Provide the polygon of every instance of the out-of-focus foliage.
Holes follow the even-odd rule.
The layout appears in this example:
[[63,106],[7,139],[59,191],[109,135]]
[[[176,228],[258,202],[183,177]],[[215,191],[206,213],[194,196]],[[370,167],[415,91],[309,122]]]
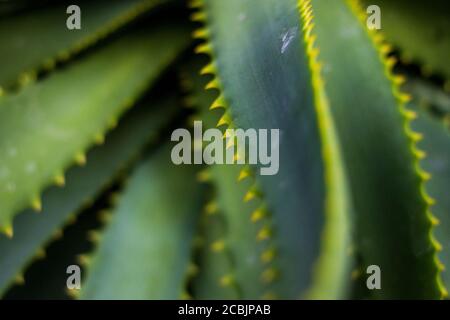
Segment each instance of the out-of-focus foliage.
[[[335,0],[191,0],[119,0],[115,1],[80,1],[82,30],[66,29],[66,3],[54,1],[4,1],[0,3],[0,233],[0,295],[9,298],[40,297],[36,290],[37,276],[44,297],[95,299],[304,299],[393,299],[404,298],[445,299],[450,277],[444,266],[450,263],[450,99],[448,92],[450,41],[445,1],[428,2]],[[271,176],[259,175],[260,165],[173,165],[170,155],[170,133],[178,127],[190,127],[197,120],[206,128],[281,129],[279,173]],[[83,269],[82,290],[66,289],[65,279],[53,278],[51,272],[65,263],[63,255],[44,253],[56,241],[72,259],[81,249],[76,244],[88,237],[94,248],[77,257]],[[366,7],[376,3],[381,9],[382,30],[368,29]],[[371,264],[380,267],[382,289],[369,290],[366,285]],[[61,238],[62,233],[75,225],[77,216],[89,217],[96,229],[88,231],[81,227]],[[39,264],[44,264],[49,271],[35,274]],[[58,282],[53,293],[45,281]]]

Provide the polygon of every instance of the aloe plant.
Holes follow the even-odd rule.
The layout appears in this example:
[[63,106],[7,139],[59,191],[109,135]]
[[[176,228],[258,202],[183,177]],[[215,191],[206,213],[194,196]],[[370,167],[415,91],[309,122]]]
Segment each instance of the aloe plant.
[[[55,243],[60,243],[70,257],[79,254],[74,244],[89,238],[92,248],[77,256],[83,274],[82,288],[50,293],[55,298],[117,299],[446,299],[450,276],[444,265],[450,264],[450,99],[448,93],[448,23],[440,0],[433,6],[424,2],[338,0],[193,0],[189,2],[171,0],[81,1],[82,30],[66,29],[66,5],[56,2],[1,2],[0,6],[0,189],[0,294],[6,298],[29,297],[34,276],[30,272],[41,260],[53,269],[62,264],[63,256],[44,254]],[[171,160],[170,132],[179,127],[191,128],[194,121],[202,121],[204,128],[230,128],[281,129],[279,173],[273,175],[259,175],[260,165],[174,165]],[[382,10],[382,30],[368,29],[366,6],[376,3]],[[89,232],[81,227],[70,237],[64,234],[83,215],[98,223]],[[365,285],[372,265],[380,269],[381,288],[371,289]],[[50,271],[38,274],[41,285],[53,276]],[[67,287],[64,277],[56,285],[62,290]]]

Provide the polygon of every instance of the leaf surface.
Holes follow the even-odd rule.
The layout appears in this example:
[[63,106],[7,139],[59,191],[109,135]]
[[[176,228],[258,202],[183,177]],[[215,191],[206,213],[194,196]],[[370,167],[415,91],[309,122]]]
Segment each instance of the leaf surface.
[[85,162],[84,151],[101,138],[106,130],[115,126],[118,119],[125,109],[132,106],[137,98],[149,87],[187,45],[188,39],[182,27],[172,26],[153,27],[151,31],[145,28],[124,36],[105,48],[101,49],[65,70],[55,73],[50,77],[43,81],[27,87],[16,95],[0,97],[0,229],[10,233],[13,215],[30,204],[39,211],[41,205],[39,197],[42,190],[54,181],[58,181],[66,168],[75,161],[81,164]]
[[2,18],[0,22],[0,60],[4,62],[0,71],[0,87],[7,87],[13,84],[20,77],[22,82],[33,76],[33,72],[37,71],[43,67],[52,68],[56,61],[65,60],[71,55],[92,45],[145,12],[163,2],[165,0],[129,0],[125,1],[117,0],[84,1],[78,4],[81,11],[81,30],[69,30],[65,24],[70,15],[65,12],[69,4],[54,4]]
[[92,261],[89,265],[88,276],[82,287],[81,295],[82,299],[179,299],[185,291],[185,281],[190,261],[193,241],[203,199],[202,188],[195,180],[195,166],[171,164],[170,149],[167,145],[153,154],[137,168],[133,174],[113,215],[111,223],[107,226],[98,248],[92,257]]
[[[257,180],[272,215],[273,227],[279,254],[276,261],[279,268],[279,279],[274,290],[277,296],[283,298],[297,298],[310,292],[313,287],[327,287],[326,291],[319,290],[323,295],[318,297],[338,297],[344,294],[344,281],[348,266],[346,251],[348,243],[348,217],[349,211],[338,146],[326,107],[317,112],[316,107],[322,99],[314,94],[308,58],[303,40],[304,32],[297,4],[295,0],[281,1],[264,0],[255,5],[255,1],[216,1],[204,1],[204,17],[200,14],[195,18],[206,21],[206,29],[197,31],[199,36],[207,35],[210,40],[210,44],[199,47],[198,51],[211,54],[214,60],[209,67],[217,76],[209,87],[220,89],[224,103],[235,127],[246,129],[280,129],[279,156],[279,172],[272,176],[256,176]],[[335,273],[325,276],[323,266],[332,260]],[[335,162],[329,161],[334,157]]]
[[44,248],[54,235],[59,233],[65,223],[73,217],[88,202],[99,194],[106,185],[112,181],[119,171],[124,169],[150,139],[155,139],[156,134],[165,126],[175,111],[176,104],[173,98],[167,98],[157,101],[147,101],[134,109],[122,119],[119,127],[107,136],[104,145],[93,148],[87,155],[88,162],[85,167],[76,166],[68,169],[65,188],[52,187],[45,191],[43,197],[43,210],[40,214],[27,210],[18,216],[14,224],[14,236],[11,240],[0,234],[0,294],[4,293],[16,276],[20,275],[26,265],[30,263],[34,255]]

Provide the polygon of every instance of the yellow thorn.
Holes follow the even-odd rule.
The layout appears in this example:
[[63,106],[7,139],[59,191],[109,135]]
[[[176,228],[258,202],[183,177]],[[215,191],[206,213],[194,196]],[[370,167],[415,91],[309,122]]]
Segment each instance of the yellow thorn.
[[214,63],[211,62],[201,69],[200,74],[203,75],[212,74],[212,75],[216,74],[217,69],[216,68],[214,64]]
[[86,157],[84,153],[77,153],[75,156],[75,161],[78,165],[83,166],[86,164]]
[[24,276],[21,274],[17,274],[14,279],[14,282],[18,285],[23,285],[25,282]]
[[277,276],[277,270],[271,267],[263,271],[263,272],[261,276],[263,282],[266,283],[270,283],[274,281]]
[[440,220],[436,217],[434,215],[430,215],[430,218],[429,218],[432,225],[433,226],[438,226],[440,224]]
[[411,110],[405,110],[407,109],[403,110],[403,113],[408,120],[412,120],[417,119],[417,114],[416,112]]
[[214,242],[211,244],[211,250],[214,252],[220,252],[224,250],[225,248],[225,242],[223,240],[219,240]]
[[218,206],[217,202],[213,201],[210,202],[205,205],[205,210],[206,214],[211,215],[216,214],[218,210]]
[[262,207],[257,209],[252,213],[251,217],[251,221],[255,223],[256,222],[260,220],[264,217],[266,216],[266,211],[264,207]]
[[386,58],[386,64],[390,70],[391,69],[392,69],[395,64],[397,63],[397,59],[393,56]]
[[183,300],[191,300],[192,298],[192,296],[188,293],[185,291],[183,291],[180,296],[180,299]]
[[99,133],[94,136],[94,140],[96,144],[100,145],[104,144],[105,138],[103,134]]
[[212,54],[212,48],[210,44],[208,43],[204,43],[199,45],[195,48],[195,53],[198,54]]
[[80,295],[80,290],[76,288],[71,289],[67,288],[66,289],[65,291],[68,296],[73,299],[78,299]]
[[55,176],[54,181],[57,186],[62,187],[65,185],[65,179],[63,174],[59,174]]
[[397,97],[401,103],[407,103],[411,101],[412,99],[411,95],[403,93],[401,93],[397,95]]
[[191,17],[190,17],[192,21],[201,22],[207,21],[206,20],[206,15],[204,11],[199,11],[191,14]]
[[112,216],[112,214],[106,210],[103,210],[98,213],[98,219],[103,223],[107,223],[111,220]]
[[42,211],[42,206],[41,199],[37,196],[33,198],[31,202],[31,206],[34,211],[38,212]]
[[436,251],[440,252],[443,249],[442,246],[436,239],[432,238],[431,239],[431,240]]
[[231,123],[231,119],[228,113],[226,111],[223,116],[220,119],[217,124],[217,127],[219,127],[223,125],[225,125],[229,126]]
[[218,79],[216,78],[215,78],[209,82],[205,87],[206,90],[217,89],[215,90],[220,90],[220,84]]
[[198,9],[203,7],[203,3],[202,0],[190,0],[188,4],[189,8],[194,9]]
[[188,268],[187,273],[188,277],[193,277],[197,275],[199,271],[199,270],[198,266],[193,263],[190,263],[188,266]]
[[108,125],[110,129],[113,129],[117,127],[118,123],[117,119],[113,118],[112,118],[108,121]]
[[53,70],[56,64],[55,60],[51,59],[47,59],[44,63],[43,65],[44,69],[49,70]]
[[392,50],[392,46],[388,44],[384,44],[380,47],[380,51],[384,54],[386,55],[389,54]]
[[427,154],[422,150],[417,149],[416,151],[415,149],[415,154],[418,159],[423,159],[425,158]]
[[46,253],[44,249],[43,248],[39,248],[36,252],[35,257],[38,259],[42,259],[46,257]]
[[9,224],[5,226],[2,230],[5,235],[9,238],[13,238],[13,228],[11,224]]
[[58,240],[62,238],[63,236],[63,231],[60,229],[58,229],[53,233],[52,238],[54,240]]
[[231,286],[234,282],[234,278],[233,275],[229,274],[222,276],[219,281],[220,285],[223,287],[227,287]]
[[244,202],[247,202],[252,200],[258,196],[259,196],[260,193],[259,192],[255,186],[252,186],[248,191],[244,197]]
[[210,171],[207,169],[205,169],[197,173],[197,180],[200,182],[206,182],[210,181],[211,177]]
[[226,108],[226,102],[224,96],[221,94],[213,103],[209,109],[211,110],[219,108]]
[[271,236],[271,230],[268,226],[264,226],[264,227],[260,229],[257,235],[257,240],[259,241],[263,241],[267,239]]
[[275,251],[272,247],[271,249],[268,249],[263,252],[262,253],[260,257],[261,261],[264,263],[270,263],[268,262],[274,261],[273,260],[275,256]]
[[427,181],[431,179],[431,174],[427,172],[423,171],[420,171],[419,173],[419,177],[420,176],[422,180]]
[[80,254],[82,255],[78,255],[78,261],[81,265],[86,266],[88,266],[90,264],[91,260],[92,259],[88,256],[84,254]]
[[400,75],[395,75],[393,78],[394,83],[398,85],[401,85],[405,83],[406,79],[404,76]]
[[411,131],[410,133],[410,137],[414,142],[418,142],[422,140],[423,139],[423,135],[422,134],[417,132]]
[[192,37],[195,39],[207,39],[209,35],[209,30],[205,28],[201,28],[203,29],[198,29],[193,32]]
[[96,230],[92,230],[88,232],[87,236],[89,241],[91,241],[93,243],[99,243],[101,237],[100,236],[99,232],[95,231]]
[[251,167],[245,166],[240,172],[239,174],[238,181],[241,181],[251,176],[252,172],[250,168]]
[[425,202],[430,206],[431,206],[435,205],[435,201],[436,203],[435,199],[434,199],[427,195],[424,195]]

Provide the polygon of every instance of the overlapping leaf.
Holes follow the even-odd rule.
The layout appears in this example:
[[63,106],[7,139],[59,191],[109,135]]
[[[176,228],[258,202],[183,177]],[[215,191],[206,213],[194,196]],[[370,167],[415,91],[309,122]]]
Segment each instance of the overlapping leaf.
[[[443,270],[442,277],[445,287],[450,288],[450,274],[448,267],[450,264],[450,127],[441,119],[432,115],[432,113],[419,106],[416,102],[411,104],[418,114],[418,118],[413,123],[414,128],[423,133],[424,140],[420,142],[419,146],[423,149],[427,156],[422,162],[423,167],[430,173],[431,178],[426,185],[426,189],[437,202],[433,207],[433,212],[439,221],[439,225],[435,228],[435,235],[442,246],[442,251],[439,256],[443,264],[442,266]],[[434,95],[442,96],[438,90],[434,90]],[[447,95],[447,98],[443,103],[447,105],[450,101]],[[431,101],[441,101],[442,99],[431,99]],[[416,91],[412,91],[416,94],[420,95]]]
[[[304,295],[308,289],[326,286],[326,291],[319,290],[323,295],[310,291],[311,296],[326,297],[338,297],[343,295],[348,261],[346,254],[348,242],[348,216],[350,212],[340,159],[338,143],[335,139],[333,124],[329,117],[327,108],[316,109],[315,103],[323,97],[316,97],[313,92],[307,54],[303,42],[304,31],[296,1],[258,1],[257,7],[253,1],[196,1],[193,6],[201,6],[204,10],[194,16],[195,20],[206,21],[207,29],[197,31],[197,36],[210,38],[210,43],[199,47],[198,51],[213,54],[213,63],[204,70],[218,75],[209,86],[223,91],[215,106],[230,104],[225,117],[230,116],[238,128],[281,129],[279,170],[276,176],[257,176],[269,208],[273,213],[273,226],[279,253],[277,260],[279,275],[275,292],[279,297],[297,298]],[[333,261],[334,273],[326,275],[323,266],[328,264],[329,260]]]
[[85,202],[93,198],[129,163],[132,158],[136,156],[149,139],[154,139],[159,130],[168,122],[175,110],[176,103],[171,99],[166,98],[163,102],[149,101],[130,112],[121,122],[119,127],[106,137],[106,144],[95,148],[86,155],[88,161],[85,167],[73,167],[67,173],[66,184],[64,188],[52,187],[43,194],[43,202],[44,208],[42,214],[37,214],[29,210],[19,215],[14,224],[15,234],[11,240],[0,234],[0,296],[14,279],[23,272],[24,267],[44,246],[63,226],[77,211],[81,209]]
[[0,20],[0,60],[4,62],[0,71],[0,87],[10,86],[20,77],[23,82],[33,76],[33,72],[43,67],[50,68],[59,60],[65,60],[72,54],[78,52],[94,43],[153,7],[165,1],[163,0],[130,0],[124,1],[120,0],[106,1],[84,1],[77,4],[81,11],[81,30],[69,30],[66,25],[66,19],[70,16],[66,13],[67,3],[51,4],[44,7],[5,17]]
[[431,222],[428,205],[432,202],[423,191],[424,172],[419,168],[417,163],[420,153],[412,142],[418,138],[410,129],[408,119],[412,115],[401,103],[406,99],[394,84],[398,79],[391,75],[390,67],[382,54],[381,43],[377,43],[377,36],[369,37],[366,27],[366,17],[357,1],[338,1],[328,2],[312,0],[312,23],[316,24],[312,32],[319,50],[319,60],[323,65],[322,72],[332,114],[342,146],[344,162],[347,169],[356,215],[356,247],[363,259],[363,273],[369,265],[377,265],[382,269],[383,289],[374,291],[375,296],[385,298],[438,298],[442,293],[438,285],[438,266],[433,262],[437,247],[430,236]]
[[[208,265],[222,271],[213,282],[223,287],[223,292],[228,288],[235,291],[239,298],[248,299],[256,299],[266,296],[270,293],[270,287],[276,279],[276,271],[273,261],[276,254],[269,214],[264,202],[256,197],[250,201],[246,198],[253,187],[254,179],[247,176],[243,181],[239,181],[240,173],[244,170],[250,170],[247,166],[234,164],[214,164],[207,167],[202,173],[215,191],[212,199],[205,207],[206,216],[205,221],[206,229],[209,223],[223,226],[221,235],[203,249],[202,256],[208,256],[207,251],[211,251],[218,257],[224,255],[229,258],[231,266],[228,270],[223,270],[223,266],[215,265]],[[208,80],[191,71],[191,75],[187,79],[191,84],[191,95],[189,100],[196,108],[197,113],[196,120],[202,121],[203,130],[214,128],[221,115],[220,110],[208,110],[214,99],[214,93],[203,90]],[[227,140],[221,136],[224,154],[231,149],[225,147]],[[206,278],[201,278],[197,282],[209,280]],[[205,289],[206,284],[197,284]],[[197,62],[193,67],[202,65]],[[198,72],[201,67],[193,68]],[[201,266],[202,271],[208,266]]]
[[423,67],[426,74],[433,72],[444,75],[446,79],[450,79],[450,65],[448,61],[450,54],[450,22],[448,18],[448,1],[444,0],[424,1],[394,0],[364,0],[365,5],[378,5],[381,10],[381,26],[389,41],[398,48],[405,61],[410,62],[412,61],[420,63]]
[[87,279],[83,285],[81,297],[85,299],[178,299],[184,293],[195,231],[203,200],[201,185],[195,182],[195,166],[175,165],[171,162],[169,146],[164,146],[138,167],[132,176],[122,198],[100,242],[100,246],[92,258]]
[[30,204],[37,210],[41,207],[39,196],[42,189],[54,180],[59,183],[64,171],[74,160],[81,164],[85,162],[84,152],[95,141],[101,141],[105,130],[109,127],[114,127],[118,118],[126,108],[131,106],[139,96],[175,58],[186,47],[188,40],[183,28],[173,25],[140,29],[119,39],[83,60],[55,74],[43,81],[27,87],[16,95],[0,97],[0,229],[12,234],[12,219],[15,213],[23,209]]

